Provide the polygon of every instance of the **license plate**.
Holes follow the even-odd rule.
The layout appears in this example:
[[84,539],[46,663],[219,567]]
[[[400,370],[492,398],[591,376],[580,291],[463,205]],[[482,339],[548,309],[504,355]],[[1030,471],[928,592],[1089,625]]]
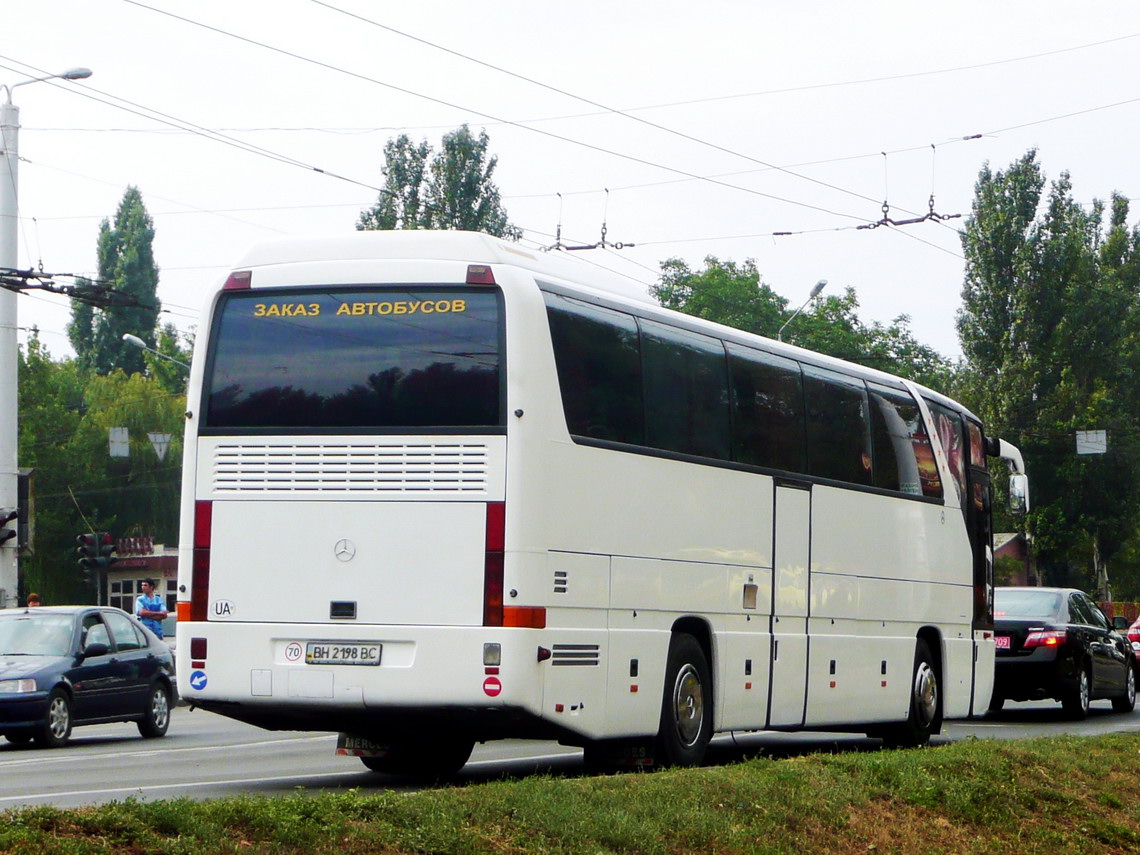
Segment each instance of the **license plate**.
[[1001,649],[1009,649],[1011,646],[1011,638],[1008,636],[996,635],[995,640],[996,648]]
[[334,642],[307,642],[305,662],[309,664],[372,665],[380,665],[382,647],[381,643],[363,642],[352,643]]

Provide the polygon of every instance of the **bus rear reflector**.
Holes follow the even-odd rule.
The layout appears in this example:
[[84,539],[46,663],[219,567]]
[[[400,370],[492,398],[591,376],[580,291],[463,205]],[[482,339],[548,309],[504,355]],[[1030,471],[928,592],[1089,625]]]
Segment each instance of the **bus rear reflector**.
[[477,265],[473,264],[468,266],[465,283],[471,285],[494,285],[496,284],[492,269],[486,265]]
[[503,606],[503,627],[529,628],[544,629],[546,625],[546,607],[516,606]]
[[223,284],[223,290],[242,290],[251,288],[252,275],[252,271],[245,270],[231,272]]
[[207,500],[195,501],[194,516],[194,535],[192,557],[192,568],[189,616],[190,621],[206,621],[208,612],[211,532],[212,524],[212,502]]
[[503,626],[504,615],[503,600],[504,547],[505,539],[505,503],[499,502],[487,503],[486,520],[485,553],[484,602],[483,626]]

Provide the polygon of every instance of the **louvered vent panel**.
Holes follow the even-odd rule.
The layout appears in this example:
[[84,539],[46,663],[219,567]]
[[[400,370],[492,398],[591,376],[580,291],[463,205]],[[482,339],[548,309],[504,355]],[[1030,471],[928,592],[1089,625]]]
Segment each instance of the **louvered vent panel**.
[[600,646],[595,644],[554,644],[552,647],[551,666],[598,666],[600,662]]
[[355,495],[373,493],[479,493],[487,490],[488,455],[486,446],[481,444],[322,444],[310,445],[244,444],[220,444],[215,448],[213,466],[213,489],[215,493],[254,493],[267,494],[290,493]]

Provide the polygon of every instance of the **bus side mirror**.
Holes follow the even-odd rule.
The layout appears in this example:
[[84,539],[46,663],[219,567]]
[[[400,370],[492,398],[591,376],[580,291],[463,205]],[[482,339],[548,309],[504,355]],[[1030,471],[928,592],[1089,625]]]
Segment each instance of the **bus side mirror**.
[[1029,511],[1029,492],[1028,477],[1023,474],[1012,474],[1009,480],[1009,511],[1016,515],[1023,515]]

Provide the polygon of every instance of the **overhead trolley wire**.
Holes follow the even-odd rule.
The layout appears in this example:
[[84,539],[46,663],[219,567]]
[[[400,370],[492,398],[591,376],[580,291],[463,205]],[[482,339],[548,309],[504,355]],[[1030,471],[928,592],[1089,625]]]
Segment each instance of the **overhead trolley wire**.
[[848,219],[864,219],[859,216],[840,212],[808,203],[721,181],[688,171],[558,134],[419,92],[315,59],[210,25],[134,0],[122,0],[122,2],[166,16],[200,28],[304,62],[407,95],[514,127],[600,153],[730,189]]

